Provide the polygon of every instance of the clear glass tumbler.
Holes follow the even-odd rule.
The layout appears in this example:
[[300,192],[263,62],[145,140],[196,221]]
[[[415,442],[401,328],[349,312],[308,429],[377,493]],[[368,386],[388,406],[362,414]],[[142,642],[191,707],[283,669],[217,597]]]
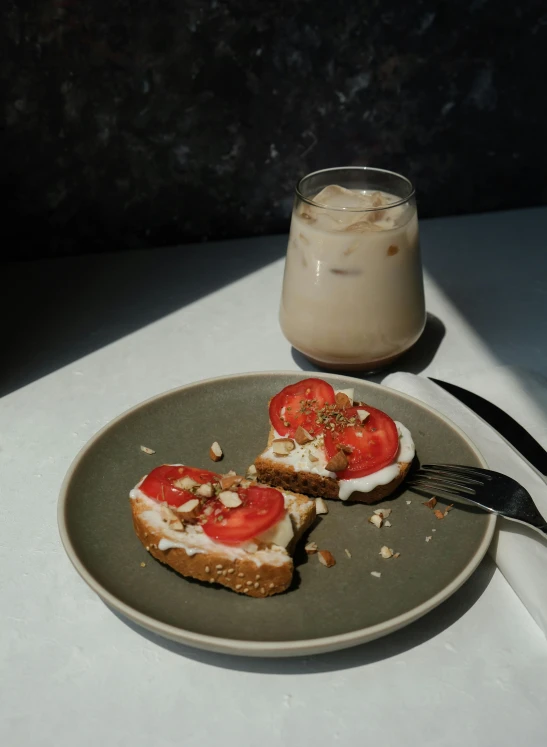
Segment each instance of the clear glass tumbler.
[[280,313],[281,329],[291,344],[313,362],[326,369],[373,371],[389,364],[412,346],[422,334],[426,318],[415,192],[410,180],[393,172],[369,167],[341,167],[314,172],[302,178],[297,186],[287,253]]

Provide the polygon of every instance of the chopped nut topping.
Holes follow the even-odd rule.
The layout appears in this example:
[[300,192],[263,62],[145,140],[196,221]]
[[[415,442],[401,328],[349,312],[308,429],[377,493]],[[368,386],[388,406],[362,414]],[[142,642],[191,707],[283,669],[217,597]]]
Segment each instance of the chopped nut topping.
[[295,447],[294,441],[289,438],[280,438],[272,440],[272,447],[273,453],[277,456],[285,456],[289,454]]
[[209,498],[213,496],[213,487],[211,483],[203,483],[196,491],[196,495],[203,497]]
[[361,423],[366,421],[370,414],[367,410],[363,409],[358,409],[357,412],[358,417]]
[[156,453],[156,451],[148,447],[141,445],[140,448],[140,450],[146,454],[151,455]]
[[387,559],[391,558],[393,555],[393,550],[390,548],[386,546],[382,546],[379,554],[383,557],[381,558]]
[[342,392],[338,392],[335,396],[336,405],[340,408],[344,409],[352,406],[353,402],[348,396],[348,395]]
[[226,475],[221,478],[220,483],[222,490],[227,490],[234,486],[236,486],[240,484],[243,478],[242,476],[238,475]]
[[310,462],[315,462],[319,461],[318,457],[314,455],[314,454],[310,452],[308,456]]
[[256,465],[252,464],[248,467],[246,474],[247,477],[250,478],[256,477],[257,473]]
[[305,552],[309,555],[314,554],[318,551],[318,547],[316,543],[314,542],[310,542],[306,544],[305,548]]
[[317,552],[318,558],[320,563],[327,567],[331,567],[335,565],[336,561],[334,557],[330,551],[326,550],[321,550]]
[[379,529],[382,527],[383,521],[381,516],[377,514],[374,514],[368,518],[368,522],[371,523]]
[[240,506],[242,503],[242,501],[238,494],[235,492],[227,490],[220,493],[218,497],[219,501],[227,508],[234,508]]
[[343,451],[339,451],[327,462],[325,469],[332,472],[340,472],[344,470],[348,467],[348,461],[346,456]]
[[299,425],[295,433],[294,438],[297,444],[302,445],[313,441],[313,437],[306,429]]
[[221,460],[223,456],[223,452],[218,442],[216,440],[211,446],[209,451],[209,455],[212,461],[216,462]]
[[183,513],[188,513],[194,510],[199,504],[199,499],[195,498],[189,500],[177,508],[177,511]]
[[184,490],[190,491],[194,488],[198,487],[200,484],[188,476],[184,476],[173,481],[173,486]]
[[316,498],[315,501],[316,513],[317,515],[328,514],[328,508],[325,502],[322,498]]

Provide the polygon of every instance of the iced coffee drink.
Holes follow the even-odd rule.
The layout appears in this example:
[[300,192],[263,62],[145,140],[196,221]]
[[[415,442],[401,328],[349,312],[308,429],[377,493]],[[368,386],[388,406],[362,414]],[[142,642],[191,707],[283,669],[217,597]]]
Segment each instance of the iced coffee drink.
[[351,167],[317,172],[306,177],[299,183],[292,218],[284,278],[280,318],[283,332],[292,345],[312,361],[325,368],[369,371],[388,365],[416,342],[424,328],[425,312],[417,214],[412,185],[400,175],[376,169]]

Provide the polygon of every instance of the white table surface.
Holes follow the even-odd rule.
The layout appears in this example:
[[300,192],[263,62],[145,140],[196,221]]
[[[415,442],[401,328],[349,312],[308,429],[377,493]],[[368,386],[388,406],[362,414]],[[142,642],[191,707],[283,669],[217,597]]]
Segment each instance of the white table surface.
[[[251,370],[299,369],[277,324],[285,236],[154,251],[38,262],[5,268],[5,287],[23,295],[27,312],[8,341],[10,353],[0,378],[0,502],[2,522],[0,545],[0,745],[115,746],[149,747],[258,744],[419,746],[547,744],[547,641],[489,558],[467,584],[440,608],[403,631],[365,646],[319,657],[277,661],[225,657],[187,649],[144,633],[111,612],[77,575],[61,547],[56,524],[56,504],[61,480],[77,452],[97,430],[126,408],[163,390],[207,377]],[[547,208],[422,222],[427,301],[432,318],[426,338],[398,367],[463,384],[503,405],[547,445],[546,391],[547,353]]]

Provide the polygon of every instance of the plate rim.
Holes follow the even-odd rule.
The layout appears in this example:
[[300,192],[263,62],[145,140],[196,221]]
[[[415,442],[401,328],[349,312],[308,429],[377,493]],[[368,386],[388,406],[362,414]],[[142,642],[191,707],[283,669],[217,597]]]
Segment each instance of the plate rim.
[[381,391],[388,390],[428,411],[442,420],[457,433],[473,451],[484,468],[489,466],[478,448],[462,429],[442,413],[413,396],[381,384],[341,374],[290,370],[270,370],[230,374],[199,380],[158,393],[121,412],[98,430],[80,449],[72,461],[61,485],[57,505],[57,524],[63,548],[75,569],[88,586],[110,607],[138,625],[160,636],[188,646],[217,653],[256,657],[275,657],[304,656],[343,649],[371,641],[389,634],[413,622],[432,610],[455,593],[474,572],[488,551],[496,526],[496,514],[488,514],[484,534],[479,545],[466,565],[450,583],[430,598],[408,611],[390,619],[365,628],[325,637],[286,641],[251,641],[244,639],[226,638],[199,633],[162,622],[137,610],[106,589],[83,564],[72,541],[66,520],[69,487],[74,474],[82,460],[97,441],[113,426],[134,412],[151,403],[196,386],[247,377],[293,376],[307,378],[339,379],[358,385],[365,384]]

